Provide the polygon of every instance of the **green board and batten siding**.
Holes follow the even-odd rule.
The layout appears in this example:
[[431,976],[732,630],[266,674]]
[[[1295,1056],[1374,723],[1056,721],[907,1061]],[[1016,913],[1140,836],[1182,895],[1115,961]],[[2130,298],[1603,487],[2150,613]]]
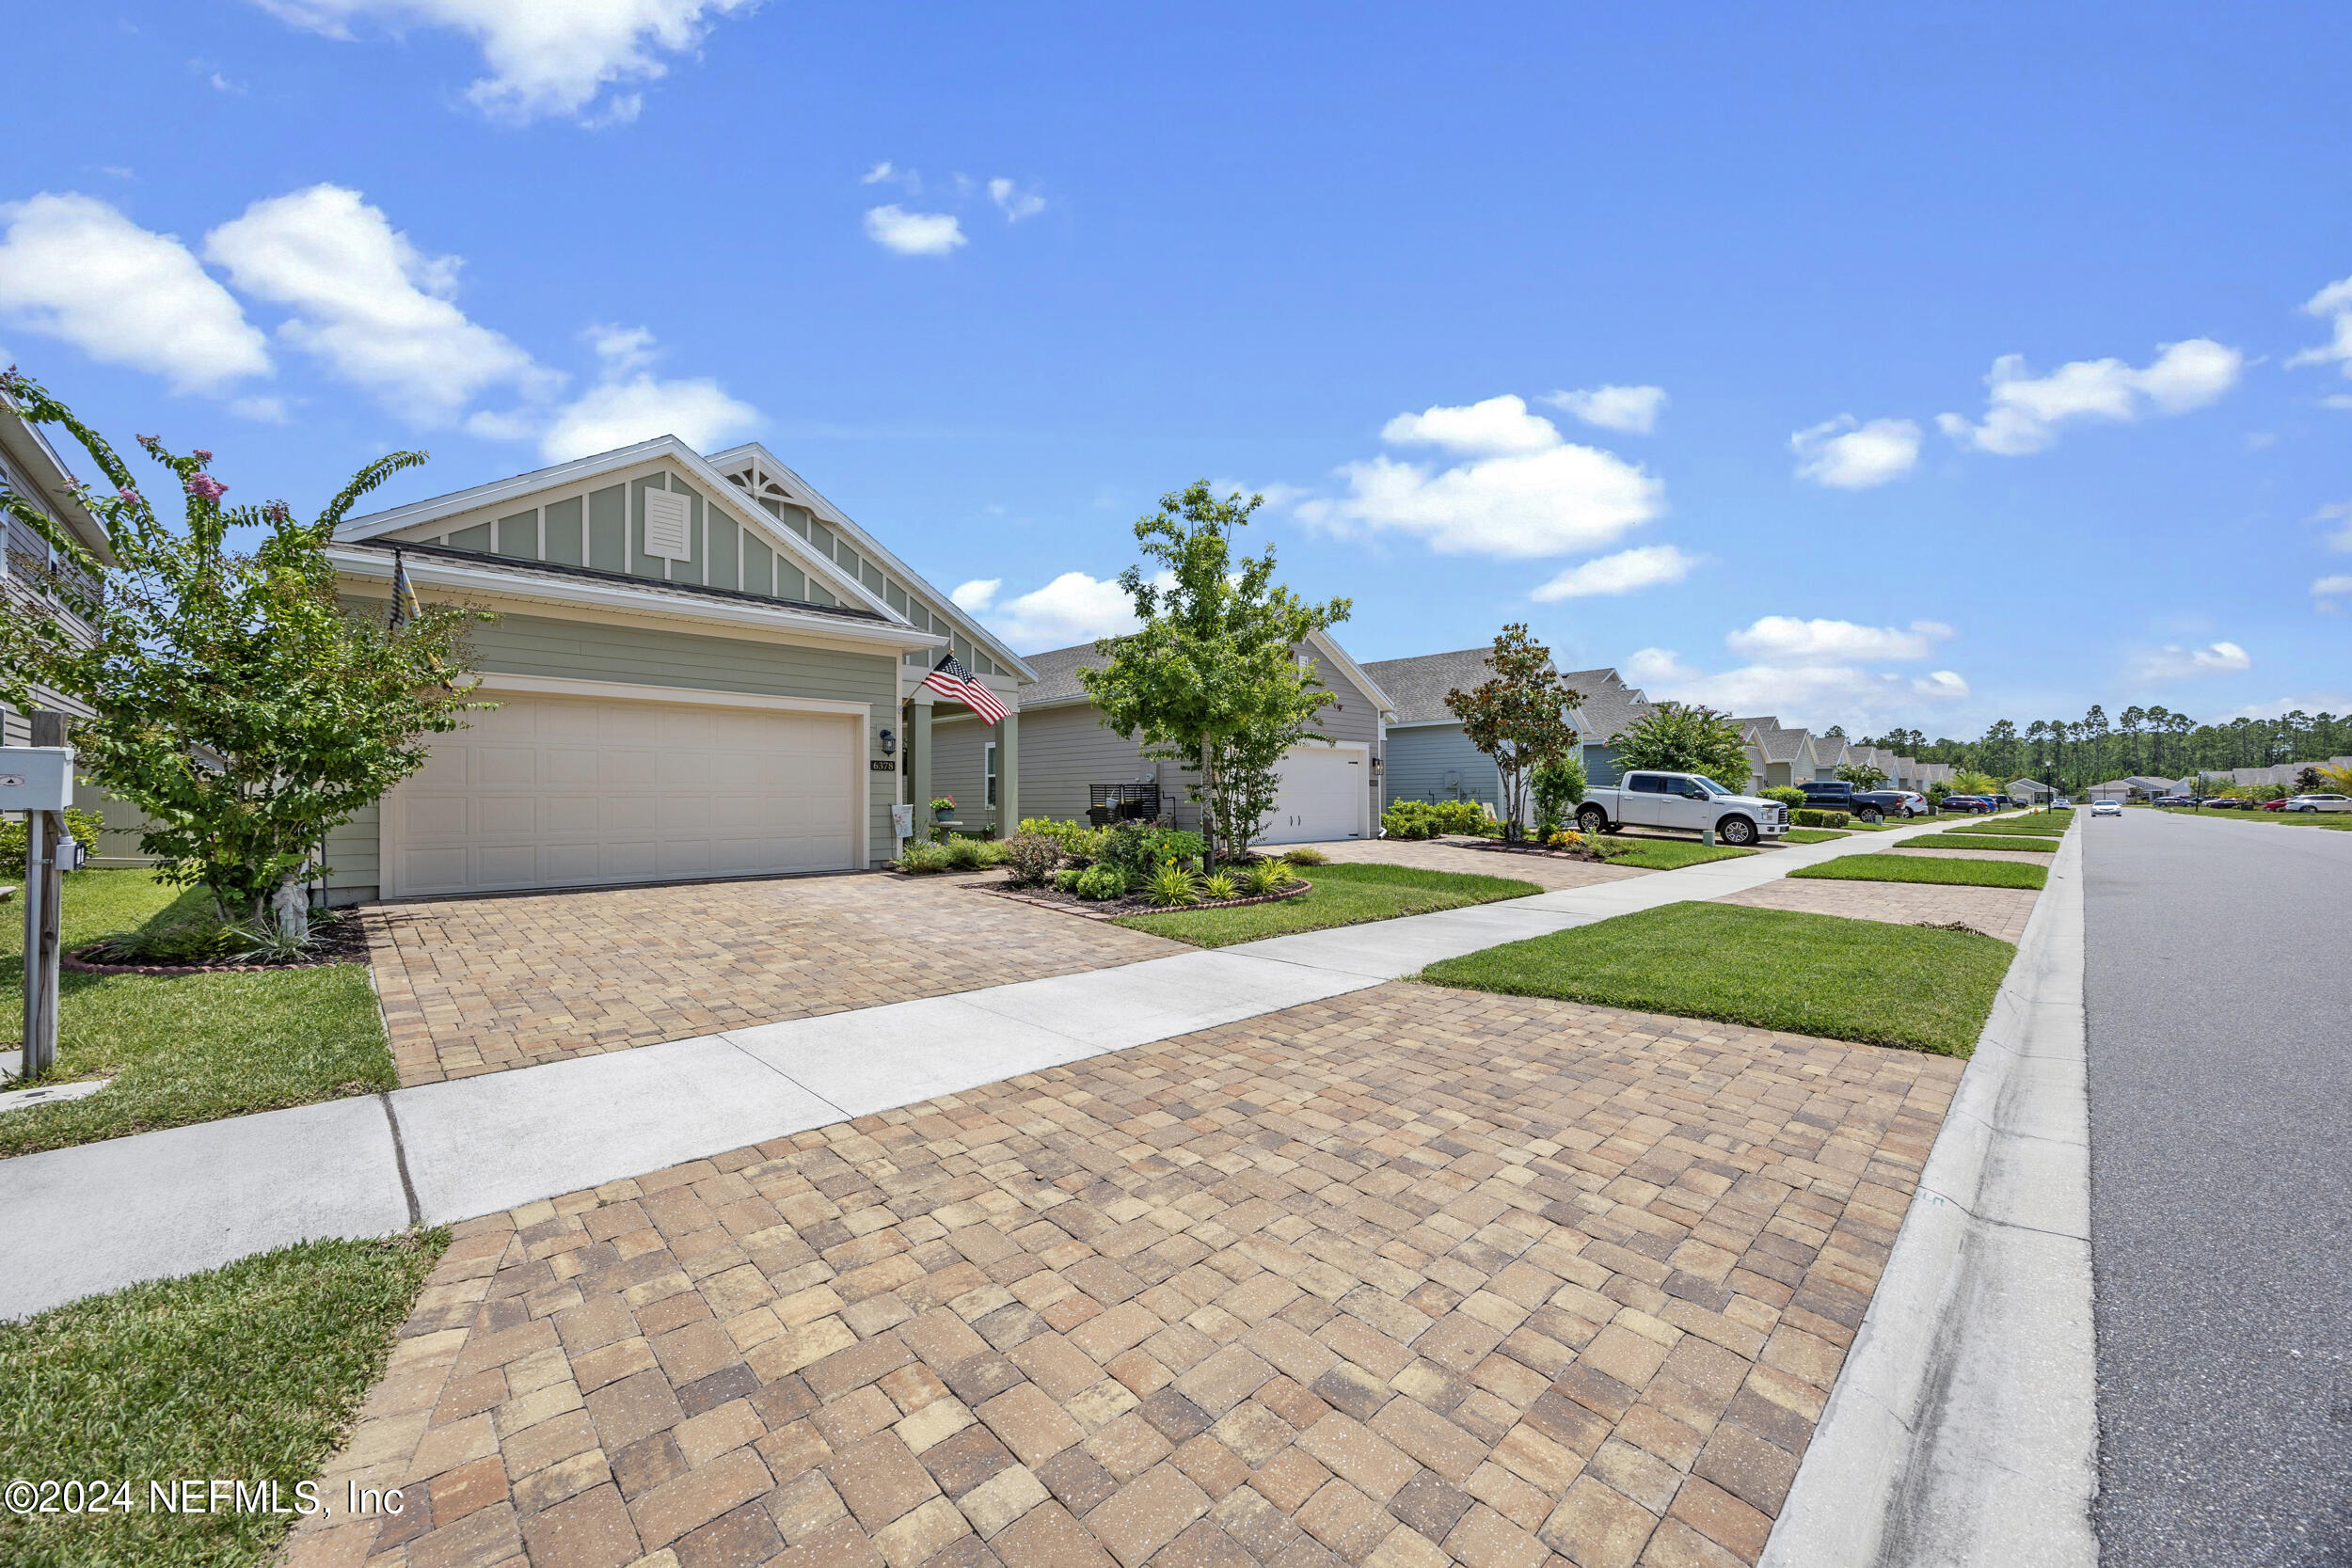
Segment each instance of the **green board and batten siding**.
[[[477,667],[486,673],[516,674],[859,703],[871,708],[865,751],[869,758],[879,757],[878,731],[897,724],[897,665],[889,650],[863,653],[596,622],[506,613],[472,632]],[[373,897],[379,883],[379,813],[373,808],[328,837],[329,893],[338,904]],[[868,772],[868,857],[877,864],[895,849],[888,809],[897,797],[898,774]],[[389,611],[385,599],[350,600],[365,614],[381,617]]]

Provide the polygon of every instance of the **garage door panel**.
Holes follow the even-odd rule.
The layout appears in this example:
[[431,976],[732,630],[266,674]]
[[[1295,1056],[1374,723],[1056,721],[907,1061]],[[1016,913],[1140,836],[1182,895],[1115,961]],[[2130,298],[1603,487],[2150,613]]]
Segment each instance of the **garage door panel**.
[[1364,752],[1309,743],[1295,748],[1280,765],[1280,789],[1276,805],[1261,828],[1260,842],[1278,844],[1360,837],[1369,786],[1365,776]]
[[392,831],[391,892],[402,895],[849,868],[854,849],[854,811],[864,805],[864,780],[851,770],[861,727],[854,721],[726,707],[525,696],[472,716],[467,728],[441,738],[421,770],[396,789],[385,819]]

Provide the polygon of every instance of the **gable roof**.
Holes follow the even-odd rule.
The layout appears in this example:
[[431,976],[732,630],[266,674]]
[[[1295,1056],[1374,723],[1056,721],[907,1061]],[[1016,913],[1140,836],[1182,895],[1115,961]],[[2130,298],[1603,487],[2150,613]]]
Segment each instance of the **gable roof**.
[[[0,475],[11,469],[28,484],[32,493],[23,497],[33,508],[56,518],[103,566],[116,564],[108,537],[76,494],[76,480],[38,425],[24,418],[5,393],[0,393],[0,451],[8,461]],[[7,487],[8,480],[0,476],[0,488]]]
[[[1077,676],[1081,669],[1098,667],[1102,660],[1091,641],[1025,657],[1027,665],[1036,674],[1036,683],[1023,689],[1020,705],[1025,711],[1047,705],[1089,700]],[[1384,710],[1393,714],[1394,703],[1381,683],[1376,681],[1325,632],[1311,633],[1310,641],[1320,655],[1330,659],[1350,681]]]
[[1802,728],[1792,729],[1775,728],[1759,732],[1756,737],[1767,761],[1794,763],[1810,739],[1809,732]]
[[[1374,662],[1363,666],[1365,673],[1390,695],[1394,726],[1459,722],[1444,702],[1449,691],[1475,687],[1487,677],[1490,646]],[[1641,693],[1625,687],[1613,668],[1561,672],[1562,682],[1581,695],[1576,711],[1581,730],[1588,739],[1612,737],[1647,705]]]

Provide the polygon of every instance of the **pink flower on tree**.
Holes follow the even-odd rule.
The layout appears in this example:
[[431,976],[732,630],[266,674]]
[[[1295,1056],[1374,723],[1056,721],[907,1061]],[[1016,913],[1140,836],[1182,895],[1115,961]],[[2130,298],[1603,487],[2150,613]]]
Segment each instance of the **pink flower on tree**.
[[199,473],[187,477],[183,486],[189,494],[208,503],[216,503],[229,487],[207,474]]
[[118,490],[117,495],[123,501],[135,505],[144,504],[143,499],[134,487],[126,486]]
[[264,516],[273,523],[285,524],[290,518],[290,511],[285,502],[280,500],[268,503],[263,510]]
[[209,463],[215,454],[211,451],[200,448],[194,451],[193,455],[199,464]]

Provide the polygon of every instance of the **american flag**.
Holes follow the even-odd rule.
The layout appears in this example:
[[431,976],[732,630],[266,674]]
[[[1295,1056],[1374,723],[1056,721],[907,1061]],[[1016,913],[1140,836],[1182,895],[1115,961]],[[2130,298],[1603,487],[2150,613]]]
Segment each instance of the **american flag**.
[[1008,710],[998,699],[974,677],[966,667],[949,654],[945,656],[920,685],[943,695],[962,702],[990,724],[1000,722],[1007,717]]

